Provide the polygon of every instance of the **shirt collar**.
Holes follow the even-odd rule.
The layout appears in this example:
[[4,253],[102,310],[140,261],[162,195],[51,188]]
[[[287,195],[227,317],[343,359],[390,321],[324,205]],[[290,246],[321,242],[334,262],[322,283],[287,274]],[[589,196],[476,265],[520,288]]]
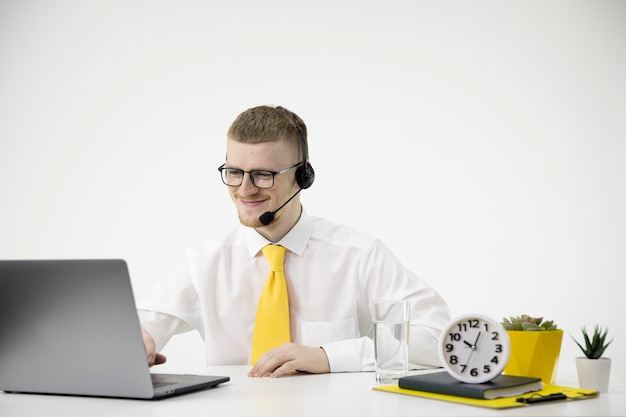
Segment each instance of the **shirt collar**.
[[[302,256],[310,238],[312,232],[313,226],[312,220],[303,208],[299,219],[292,229],[279,241],[274,244],[285,246],[285,248],[299,256]],[[244,230],[247,245],[251,258],[255,257],[266,244],[273,244],[253,228],[246,227]]]

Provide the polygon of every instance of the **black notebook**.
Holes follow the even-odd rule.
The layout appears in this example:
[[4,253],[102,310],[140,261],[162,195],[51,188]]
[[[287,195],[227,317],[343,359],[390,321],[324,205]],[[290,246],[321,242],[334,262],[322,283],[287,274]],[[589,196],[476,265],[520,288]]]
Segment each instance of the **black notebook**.
[[481,383],[465,383],[458,380],[451,376],[447,371],[433,373],[407,376],[399,378],[398,386],[401,388],[469,398],[484,399],[490,399],[514,396],[534,391],[542,390],[543,384],[540,378],[508,375],[499,375],[489,382]]

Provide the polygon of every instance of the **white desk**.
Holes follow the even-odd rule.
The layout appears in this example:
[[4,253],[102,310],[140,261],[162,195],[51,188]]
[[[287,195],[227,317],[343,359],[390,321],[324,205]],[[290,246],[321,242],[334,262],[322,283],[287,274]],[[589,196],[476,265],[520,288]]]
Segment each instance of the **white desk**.
[[[158,401],[151,401],[0,393],[0,417],[104,416],[131,417],[212,416],[241,417],[252,416],[290,417],[309,416],[319,417],[342,416],[503,416],[626,416],[626,380],[614,376],[608,392],[597,398],[587,400],[541,404],[516,409],[496,410],[371,390],[375,383],[373,373],[355,373],[308,375],[295,375],[276,379],[264,378],[259,379],[246,377],[248,366],[210,367],[195,369],[195,373],[230,376],[232,380],[216,388]],[[565,366],[561,364],[558,371],[557,385],[577,387],[577,377],[573,365]],[[160,372],[193,371],[189,369],[177,369],[170,365],[165,365],[153,369]]]

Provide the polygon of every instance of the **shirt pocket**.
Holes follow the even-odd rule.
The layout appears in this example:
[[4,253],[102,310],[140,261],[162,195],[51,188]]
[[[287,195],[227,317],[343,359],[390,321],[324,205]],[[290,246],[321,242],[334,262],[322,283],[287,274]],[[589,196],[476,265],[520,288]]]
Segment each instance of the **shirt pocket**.
[[308,346],[320,346],[332,342],[359,337],[357,336],[357,328],[354,318],[347,319],[338,321],[326,322],[302,321],[302,344]]

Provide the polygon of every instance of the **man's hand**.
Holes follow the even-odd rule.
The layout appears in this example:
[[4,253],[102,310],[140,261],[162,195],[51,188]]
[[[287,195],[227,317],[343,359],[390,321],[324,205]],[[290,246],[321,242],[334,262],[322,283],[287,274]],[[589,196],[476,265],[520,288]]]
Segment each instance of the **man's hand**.
[[150,333],[143,328],[142,329],[142,335],[147,357],[148,363],[150,367],[161,364],[165,363],[167,359],[165,356],[159,353],[156,353],[154,340]]
[[253,377],[279,377],[297,371],[313,373],[326,373],[330,372],[330,366],[325,351],[319,347],[311,347],[300,345],[293,343],[284,343],[284,344],[265,353],[249,371],[248,376]]

